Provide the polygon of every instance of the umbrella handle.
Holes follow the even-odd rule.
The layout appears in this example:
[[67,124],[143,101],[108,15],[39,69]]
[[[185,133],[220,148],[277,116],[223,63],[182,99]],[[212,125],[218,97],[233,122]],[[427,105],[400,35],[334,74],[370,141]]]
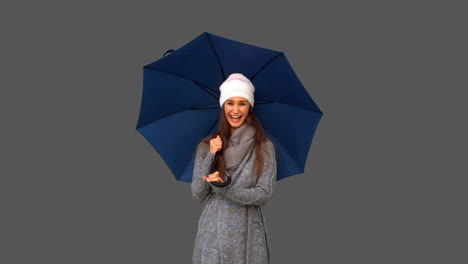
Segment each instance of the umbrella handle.
[[216,171],[216,166],[218,159],[218,152],[217,154],[216,152],[215,157],[212,163],[210,168],[209,173],[210,174]]
[[[223,183],[213,182],[209,182],[212,184],[218,187],[224,187],[228,186],[231,182],[231,176],[227,176],[227,180]],[[217,162],[218,158],[218,154],[216,152],[215,157],[215,158],[211,166],[209,174],[213,173],[216,169],[215,166]]]
[[227,178],[226,182],[222,183],[214,182],[209,182],[212,184],[218,187],[224,187],[228,186],[231,182],[231,176],[227,176]]

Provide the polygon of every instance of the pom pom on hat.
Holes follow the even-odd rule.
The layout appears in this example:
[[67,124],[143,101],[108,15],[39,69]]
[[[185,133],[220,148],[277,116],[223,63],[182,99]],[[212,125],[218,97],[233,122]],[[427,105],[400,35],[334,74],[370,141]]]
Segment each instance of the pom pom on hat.
[[252,107],[254,106],[254,94],[255,88],[251,81],[246,77],[242,74],[238,73],[233,73],[221,84],[220,88],[220,92],[221,92],[219,101],[220,103],[220,107],[222,107],[225,101],[230,98],[239,96],[247,99]]

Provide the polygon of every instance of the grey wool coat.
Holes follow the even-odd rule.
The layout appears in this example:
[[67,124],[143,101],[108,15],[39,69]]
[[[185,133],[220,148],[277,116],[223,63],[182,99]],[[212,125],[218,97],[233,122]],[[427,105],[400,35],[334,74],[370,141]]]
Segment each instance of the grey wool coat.
[[210,154],[208,144],[201,142],[197,148],[191,188],[193,198],[204,205],[198,224],[198,231],[195,239],[192,264],[270,264],[270,257],[265,220],[260,207],[267,205],[267,201],[271,198],[276,180],[276,157],[273,143],[268,138],[263,148],[264,158],[264,165],[262,174],[258,178],[255,174],[255,151],[251,151],[244,157],[239,166],[231,177],[231,183],[225,187],[218,187],[203,180],[201,176],[207,176],[215,155]]

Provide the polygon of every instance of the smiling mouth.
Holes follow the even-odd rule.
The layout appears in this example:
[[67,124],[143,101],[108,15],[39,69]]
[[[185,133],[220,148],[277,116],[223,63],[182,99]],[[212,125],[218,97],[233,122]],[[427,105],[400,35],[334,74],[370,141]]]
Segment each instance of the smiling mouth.
[[242,116],[240,115],[229,115],[231,122],[236,123],[240,122],[240,120]]

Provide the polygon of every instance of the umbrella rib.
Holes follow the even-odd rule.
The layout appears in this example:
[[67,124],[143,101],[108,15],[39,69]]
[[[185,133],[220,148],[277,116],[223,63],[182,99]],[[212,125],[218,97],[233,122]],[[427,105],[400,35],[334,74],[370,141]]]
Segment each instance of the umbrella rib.
[[187,108],[180,111],[174,112],[164,116],[158,119],[152,121],[144,125],[137,128],[138,129],[144,128],[145,127],[151,124],[159,121],[170,117],[174,115],[178,114],[182,112],[193,110],[202,110],[211,109],[215,109],[219,108],[218,105],[214,106],[208,105],[206,106],[202,106],[195,108]]
[[287,148],[284,147],[271,133],[269,133],[268,137],[269,135],[270,141],[271,139],[276,147],[276,145],[279,146],[283,151],[283,153],[287,154],[290,159],[290,161],[294,162],[295,167],[300,168],[302,167],[294,160],[296,159],[291,158],[289,154],[286,150]]
[[304,109],[305,110],[320,114],[320,115],[324,115],[323,114],[319,109],[319,112],[315,111],[317,110],[307,108],[303,106],[296,105],[285,102],[277,101],[258,101],[260,102],[255,102],[255,105],[269,104],[274,103],[282,104],[291,106]]
[[203,89],[212,96],[216,99],[220,98],[219,97],[219,94],[218,94],[214,91],[203,85],[194,81],[191,82],[193,82]]
[[220,59],[218,54],[215,48],[214,47],[213,43],[212,43],[210,34],[207,34],[208,42],[213,51],[218,62],[223,79],[224,81],[226,78],[226,77],[223,67],[222,67]]
[[219,97],[219,94],[218,94],[214,91],[210,89],[206,86],[193,80],[187,78],[181,75],[176,74],[163,71],[159,70],[160,69],[155,69],[148,67],[145,66],[145,68],[149,69],[156,72],[160,72],[166,74],[178,77],[185,80],[189,81],[195,84],[201,88],[216,99],[220,98]]
[[278,54],[271,59],[256,71],[251,78],[251,81],[253,81],[253,80],[259,72],[260,72],[268,65],[273,61],[279,57],[279,56],[284,55],[284,53],[279,51],[278,50]]

